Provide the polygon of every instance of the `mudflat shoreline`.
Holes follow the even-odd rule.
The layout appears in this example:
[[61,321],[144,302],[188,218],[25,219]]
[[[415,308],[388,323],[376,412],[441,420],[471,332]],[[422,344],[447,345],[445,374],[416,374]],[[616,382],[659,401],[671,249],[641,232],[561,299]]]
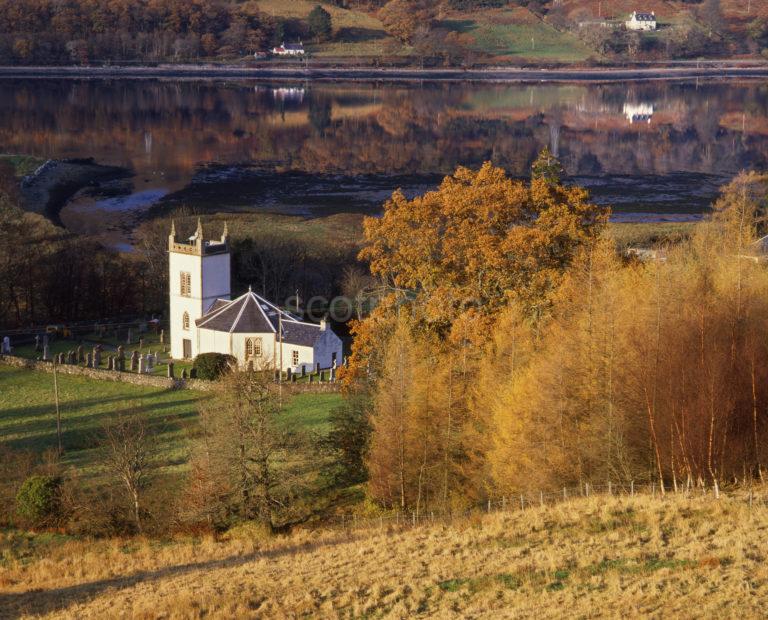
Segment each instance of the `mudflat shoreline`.
[[482,69],[435,69],[397,68],[286,66],[252,67],[216,65],[200,65],[114,66],[83,67],[73,66],[51,67],[0,67],[0,78],[22,77],[26,78],[189,79],[211,79],[232,78],[261,80],[278,79],[354,81],[483,81],[510,82],[603,82],[618,81],[710,79],[727,78],[768,78],[768,64],[751,64],[706,62],[701,64],[689,63],[663,67],[601,68],[527,68],[501,67]]

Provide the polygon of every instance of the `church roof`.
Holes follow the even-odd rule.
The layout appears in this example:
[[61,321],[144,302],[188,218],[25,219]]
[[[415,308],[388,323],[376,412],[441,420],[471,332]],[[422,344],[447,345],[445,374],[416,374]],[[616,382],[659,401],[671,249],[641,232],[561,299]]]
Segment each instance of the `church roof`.
[[211,306],[208,312],[194,322],[198,328],[231,333],[277,333],[281,321],[283,330],[282,338],[284,343],[305,346],[313,346],[322,333],[321,326],[304,322],[297,317],[281,309],[252,291],[248,292],[232,301],[217,299]]

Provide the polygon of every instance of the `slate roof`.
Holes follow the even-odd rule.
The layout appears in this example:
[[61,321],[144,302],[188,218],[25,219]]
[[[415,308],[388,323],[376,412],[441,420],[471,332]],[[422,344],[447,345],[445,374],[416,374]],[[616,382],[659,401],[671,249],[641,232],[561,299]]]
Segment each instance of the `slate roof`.
[[281,309],[255,293],[250,291],[232,301],[217,299],[206,314],[194,322],[198,328],[231,333],[277,333],[282,317],[283,343],[312,347],[322,333],[321,326],[304,322],[297,317]]

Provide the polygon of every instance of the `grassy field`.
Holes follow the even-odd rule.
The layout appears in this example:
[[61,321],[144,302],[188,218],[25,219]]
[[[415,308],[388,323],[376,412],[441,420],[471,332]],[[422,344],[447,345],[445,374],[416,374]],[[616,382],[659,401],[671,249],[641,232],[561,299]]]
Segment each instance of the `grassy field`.
[[690,237],[696,224],[695,222],[661,222],[657,223],[609,223],[608,232],[609,236],[614,239],[619,250],[622,251],[630,247],[650,248],[661,243],[677,243]]
[[442,21],[441,26],[471,36],[474,40],[473,49],[491,55],[501,61],[528,59],[532,60],[573,62],[583,60],[595,53],[570,34],[557,30],[525,9],[517,7],[506,9],[493,9],[476,11],[471,14],[455,14]]
[[671,495],[666,498],[595,496],[544,507],[481,516],[447,525],[365,531],[299,531],[290,536],[270,538],[246,528],[223,539],[202,539],[159,542],[138,539],[80,542],[49,534],[42,539],[10,532],[0,535],[0,549],[22,550],[23,557],[7,553],[0,574],[0,608],[12,615],[91,618],[116,617],[153,618],[249,617],[378,618],[434,617],[443,618],[562,618],[624,617],[685,618],[763,617],[768,598],[768,570],[764,558],[768,542],[768,510],[763,503],[749,506],[742,491],[729,497]]
[[[114,414],[138,408],[144,413],[158,437],[157,464],[161,473],[178,473],[186,468],[189,438],[195,431],[198,407],[211,394],[189,390],[167,390],[59,374],[60,406],[63,430],[64,464],[76,466],[86,475],[97,475],[97,450],[98,436],[105,422]],[[53,374],[18,369],[0,364],[0,443],[15,449],[27,449],[39,452],[56,447],[56,429]],[[324,394],[300,394],[287,399],[283,419],[295,429],[315,434],[326,432],[328,413],[342,401],[338,394]]]
[[[381,22],[373,15],[360,10],[340,8],[328,3],[322,6],[331,14],[333,30],[333,40],[318,45],[306,40],[308,51],[316,56],[351,57],[380,56],[384,54],[386,42],[395,43],[384,31]],[[318,3],[314,1],[300,0],[258,0],[259,9],[272,16],[304,20]]]

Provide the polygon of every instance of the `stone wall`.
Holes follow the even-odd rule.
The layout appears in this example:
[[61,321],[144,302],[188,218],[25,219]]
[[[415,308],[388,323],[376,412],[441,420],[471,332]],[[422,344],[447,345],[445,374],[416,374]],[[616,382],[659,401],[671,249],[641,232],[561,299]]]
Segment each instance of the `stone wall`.
[[[57,365],[57,373],[86,377],[93,379],[126,383],[136,385],[166,389],[190,389],[200,391],[212,390],[213,382],[196,379],[182,379],[127,372],[110,371],[105,369],[96,369],[78,365]],[[298,384],[284,383],[283,386],[288,394],[311,393],[333,393],[340,391],[340,385],[336,383],[304,383]],[[53,373],[53,363],[49,362],[32,360],[10,355],[0,355],[0,363],[15,367]]]
[[[168,389],[192,389],[205,391],[211,388],[210,382],[199,380],[170,379],[165,377],[127,372],[110,371],[105,369],[97,369],[76,365],[57,365],[57,373],[87,377],[93,379],[117,382],[129,383],[129,384]],[[9,355],[0,355],[0,363],[15,367],[53,373],[53,362],[38,361]]]

